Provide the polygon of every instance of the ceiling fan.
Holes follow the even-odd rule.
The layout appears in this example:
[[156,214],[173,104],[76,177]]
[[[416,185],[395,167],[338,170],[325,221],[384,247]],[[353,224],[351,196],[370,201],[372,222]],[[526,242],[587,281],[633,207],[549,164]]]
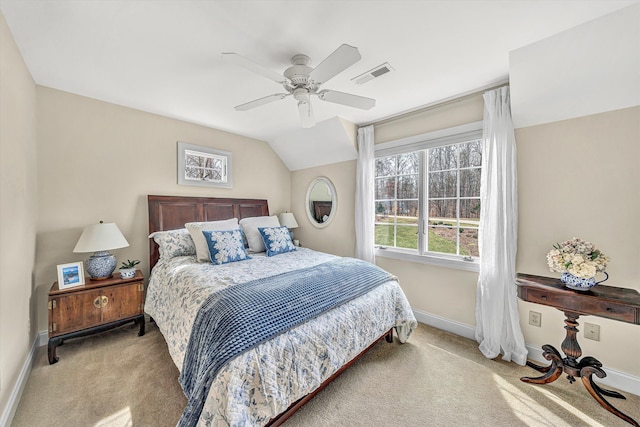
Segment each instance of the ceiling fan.
[[292,96],[298,101],[298,109],[303,128],[307,128],[315,126],[315,121],[312,106],[310,100],[311,96],[316,96],[321,100],[366,110],[370,109],[375,106],[375,99],[327,89],[319,90],[320,86],[332,78],[360,60],[361,56],[357,48],[346,44],[343,44],[314,68],[310,67],[311,60],[308,56],[301,54],[294,55],[291,59],[292,66],[288,68],[280,75],[235,53],[222,53],[223,59],[261,75],[282,85],[287,93],[278,93],[261,98],[236,106],[235,110],[244,111]]

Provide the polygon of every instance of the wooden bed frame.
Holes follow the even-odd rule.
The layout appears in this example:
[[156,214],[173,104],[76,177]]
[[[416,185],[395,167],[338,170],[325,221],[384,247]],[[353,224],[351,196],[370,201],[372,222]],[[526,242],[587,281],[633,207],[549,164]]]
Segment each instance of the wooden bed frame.
[[[148,195],[149,233],[183,228],[186,222],[223,220],[233,218],[240,219],[257,216],[268,216],[269,212],[267,200],[259,199],[244,199],[222,198],[192,197]],[[352,360],[343,366],[311,393],[294,402],[287,410],[270,420],[267,426],[272,427],[280,426],[301,407],[329,384],[383,338],[388,342],[393,342],[393,327],[378,338]],[[150,239],[150,270],[156,264],[159,258],[158,246],[153,239]]]
[[[221,198],[193,197],[148,195],[149,233],[184,228],[185,224],[189,222],[215,221],[236,218],[240,219],[258,216],[269,216],[267,200],[259,199],[243,199]],[[159,258],[158,246],[153,239],[149,239],[150,270],[154,267]]]

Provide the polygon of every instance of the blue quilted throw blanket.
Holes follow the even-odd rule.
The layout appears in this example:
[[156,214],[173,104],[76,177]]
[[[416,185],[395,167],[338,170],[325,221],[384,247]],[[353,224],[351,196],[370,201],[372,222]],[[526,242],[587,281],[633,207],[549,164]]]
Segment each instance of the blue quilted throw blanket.
[[331,309],[358,297],[394,278],[391,274],[370,263],[350,258],[342,258],[305,269],[293,271],[233,286],[214,293],[205,300],[195,319],[179,380],[188,401],[187,405],[178,425],[183,427],[196,425],[212,382],[223,365],[238,355]]

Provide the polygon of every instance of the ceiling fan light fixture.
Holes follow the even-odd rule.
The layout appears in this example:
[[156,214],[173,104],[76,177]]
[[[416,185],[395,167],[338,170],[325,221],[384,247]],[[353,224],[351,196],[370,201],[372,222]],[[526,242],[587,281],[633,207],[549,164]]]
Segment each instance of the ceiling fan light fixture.
[[321,100],[360,109],[369,109],[375,107],[375,100],[356,95],[336,91],[326,90],[318,92],[319,86],[323,84],[361,59],[361,56],[357,48],[346,44],[342,44],[315,68],[309,66],[311,59],[306,55],[300,54],[294,55],[291,59],[292,65],[285,70],[282,77],[263,67],[235,53],[223,53],[223,59],[252,71],[278,83],[282,84],[287,93],[275,94],[261,98],[236,106],[235,110],[244,111],[291,96],[298,101],[298,108],[303,128],[313,127],[315,123],[310,97],[312,95],[319,96]]
[[300,102],[304,102],[309,103],[310,99],[309,91],[307,89],[303,88],[298,88],[293,91],[293,98]]
[[315,121],[313,113],[312,106],[309,100],[304,101],[298,101],[298,109],[300,117],[301,124],[303,128],[310,128],[315,126]]
[[[295,64],[293,58],[292,60],[293,65],[285,70],[283,74],[290,82],[294,87],[301,86],[306,86],[308,83],[308,74],[314,69],[305,64]],[[308,59],[305,55],[297,55],[292,58],[304,56]],[[285,87],[287,87],[288,83],[284,83]]]

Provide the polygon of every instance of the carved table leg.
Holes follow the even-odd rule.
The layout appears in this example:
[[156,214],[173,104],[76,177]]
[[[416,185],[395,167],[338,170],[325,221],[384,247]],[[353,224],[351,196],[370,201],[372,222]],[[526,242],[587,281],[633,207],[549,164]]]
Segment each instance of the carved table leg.
[[612,413],[636,427],[640,426],[635,420],[620,411],[607,401],[603,396],[625,399],[623,395],[617,392],[599,387],[593,380],[593,374],[603,379],[607,374],[601,369],[602,363],[590,356],[585,356],[578,363],[577,359],[582,355],[582,351],[577,341],[578,324],[579,313],[565,311],[566,336],[561,345],[562,350],[566,356],[564,359],[552,345],[543,345],[543,357],[552,362],[550,366],[543,366],[527,361],[527,365],[546,375],[534,378],[524,377],[520,378],[524,382],[538,384],[546,384],[554,381],[565,372],[570,383],[574,382],[576,377],[581,377],[584,386],[595,400],[603,407]]
[[564,362],[559,352],[551,345],[543,345],[543,357],[552,362],[551,365],[544,367],[527,361],[527,365],[545,374],[539,377],[522,377],[521,381],[529,383],[540,384],[544,384],[553,382],[562,375],[564,367]]
[[564,360],[565,368],[565,372],[570,383],[575,382],[575,376],[579,376],[579,364],[577,360],[582,355],[582,351],[577,339],[577,335],[579,323],[577,321],[579,314],[574,312],[564,311],[565,317],[565,325],[564,329],[567,331],[565,338],[561,344],[561,349],[567,357]]
[[[593,368],[598,370],[601,374],[596,374],[598,377],[603,378],[607,375],[601,368],[603,364],[596,359],[590,356],[586,356],[579,362],[578,368],[580,371],[580,375],[582,377],[583,369],[587,367]],[[622,399],[626,399],[623,395],[617,392],[601,388],[596,383],[592,381],[593,387],[597,389],[600,393],[606,396],[611,397]],[[588,372],[586,369],[584,372]]]
[[605,409],[636,427],[640,427],[640,426],[636,421],[613,406],[605,399],[603,395],[625,399],[625,397],[617,392],[600,388],[593,380],[592,375],[595,374],[600,378],[604,378],[606,374],[599,366],[586,366],[581,369],[580,374],[582,378],[582,381],[585,387],[594,399]]

